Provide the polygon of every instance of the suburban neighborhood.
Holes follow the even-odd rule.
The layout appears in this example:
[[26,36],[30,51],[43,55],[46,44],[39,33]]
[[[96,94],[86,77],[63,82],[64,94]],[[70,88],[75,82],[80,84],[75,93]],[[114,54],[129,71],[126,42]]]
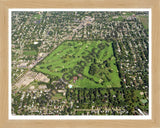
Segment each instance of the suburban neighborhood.
[[35,11],[13,11],[11,19],[12,23],[11,33],[12,45],[12,74],[11,78],[12,84],[12,114],[15,115],[142,115],[144,116],[149,114],[149,26],[149,13],[146,11],[104,11],[100,12],[96,11]]

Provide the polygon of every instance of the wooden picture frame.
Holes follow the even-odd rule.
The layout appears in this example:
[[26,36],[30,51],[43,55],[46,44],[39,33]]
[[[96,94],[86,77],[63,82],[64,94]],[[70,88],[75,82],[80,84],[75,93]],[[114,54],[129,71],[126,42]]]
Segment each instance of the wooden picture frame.
[[[160,41],[159,33],[160,35],[159,26],[160,18],[159,14],[160,10],[160,4],[159,0],[145,0],[137,1],[139,0],[131,1],[123,0],[119,1],[119,0],[112,1],[108,0],[104,1],[97,1],[93,0],[89,1],[74,0],[70,1],[60,0],[61,1],[55,0],[51,1],[47,0],[33,1],[32,0],[28,1],[12,0],[14,1],[6,0],[8,1],[1,0],[0,3],[0,60],[0,102],[1,100],[0,107],[0,127],[4,128],[17,127],[15,128],[38,127],[64,127],[68,128],[72,127],[77,128],[84,127],[88,128],[95,127],[141,127],[149,128],[151,127],[156,128],[160,127],[160,117],[159,119],[160,111],[160,87],[159,89],[160,80],[158,79],[159,75],[160,68],[158,68],[158,64],[160,61],[158,54],[160,54],[158,50],[159,46],[158,41]],[[8,35],[8,12],[10,8],[151,8],[152,10],[152,37],[152,91],[152,119],[150,120],[94,120],[9,120],[8,115],[8,73],[9,75],[8,67],[9,63],[8,62],[8,55],[9,57],[8,48],[9,50],[8,43],[9,38]]]

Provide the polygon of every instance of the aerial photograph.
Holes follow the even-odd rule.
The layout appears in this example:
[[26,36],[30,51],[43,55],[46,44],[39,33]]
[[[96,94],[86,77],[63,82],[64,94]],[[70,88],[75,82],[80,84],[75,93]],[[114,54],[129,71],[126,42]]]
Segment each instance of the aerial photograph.
[[11,14],[11,83],[11,115],[48,115],[53,116],[57,115],[94,116],[98,115],[109,116],[117,115],[121,116],[126,115],[133,115],[145,116],[149,115],[149,31],[149,11],[66,11],[38,11],[12,11]]

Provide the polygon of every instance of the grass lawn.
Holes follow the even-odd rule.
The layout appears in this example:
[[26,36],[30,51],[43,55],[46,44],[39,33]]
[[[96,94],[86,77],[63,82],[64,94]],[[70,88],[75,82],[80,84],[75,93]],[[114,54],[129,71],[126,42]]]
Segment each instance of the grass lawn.
[[125,16],[131,16],[135,13],[131,12],[123,12],[122,14]]
[[[41,72],[48,75],[53,78],[56,76],[60,78],[62,78],[74,87],[83,88],[88,88],[109,87],[120,87],[120,79],[118,75],[118,71],[116,65],[115,66],[116,61],[114,55],[113,56],[112,42],[100,41],[68,41],[63,43],[48,56],[40,63],[35,67],[36,72]],[[74,77],[78,78],[74,81],[73,79]]]
[[38,21],[42,16],[40,14],[36,14],[32,16],[34,17],[33,18],[37,19]]
[[51,98],[54,100],[62,99],[66,99],[63,95],[62,93],[57,93]]
[[37,52],[33,50],[34,51],[24,51],[24,53],[23,54],[28,56],[37,55]]
[[119,16],[116,18],[109,17],[109,21],[123,21],[125,19],[121,16]]
[[147,99],[140,99],[141,102],[145,104],[147,101]]
[[149,17],[147,16],[138,16],[138,20],[139,18],[142,23],[145,29],[148,30],[149,23],[148,25],[149,21]]

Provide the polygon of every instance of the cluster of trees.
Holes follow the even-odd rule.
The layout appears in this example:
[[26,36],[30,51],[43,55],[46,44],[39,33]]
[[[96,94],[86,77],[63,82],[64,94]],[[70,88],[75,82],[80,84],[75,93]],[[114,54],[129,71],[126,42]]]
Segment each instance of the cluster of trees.
[[88,73],[92,75],[95,75],[97,68],[95,64],[93,62],[90,66]]
[[93,105],[95,108],[99,108],[103,109],[104,107],[111,108],[122,108],[129,112],[127,113],[130,115],[131,115],[135,114],[135,110],[137,107],[144,111],[148,112],[148,102],[147,102],[144,104],[140,102],[140,98],[145,98],[145,96],[142,96],[136,92],[140,92],[132,88],[130,89],[124,89],[123,87],[121,88],[111,88],[113,89],[106,88],[98,88],[94,89],[84,88],[78,89],[80,88],[68,89],[67,88],[66,98],[68,101],[69,102],[74,101],[74,108],[77,108],[78,105],[78,109],[91,109]]

